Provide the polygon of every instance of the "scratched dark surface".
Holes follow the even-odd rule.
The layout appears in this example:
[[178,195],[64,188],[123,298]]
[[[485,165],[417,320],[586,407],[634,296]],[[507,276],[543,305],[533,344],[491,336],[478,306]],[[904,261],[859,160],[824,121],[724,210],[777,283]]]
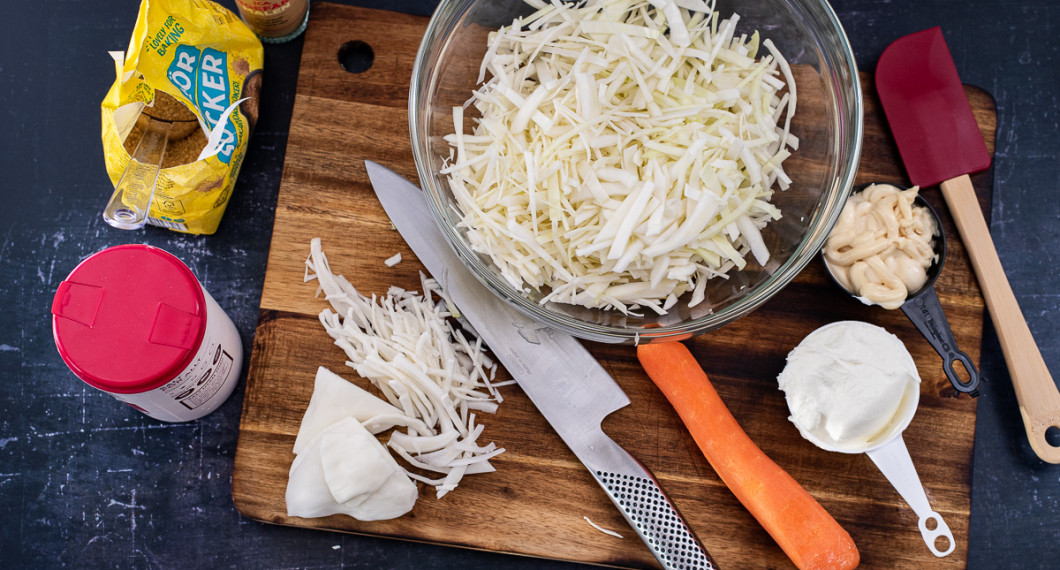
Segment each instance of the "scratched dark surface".
[[[184,236],[153,228],[131,233],[109,228],[98,215],[110,192],[101,157],[99,103],[113,79],[113,65],[106,51],[126,48],[139,2],[55,0],[5,4],[6,28],[0,42],[0,234],[0,568],[327,568],[569,567],[573,565],[425,545],[265,525],[241,518],[231,503],[231,472],[243,395],[241,387],[217,413],[187,424],[166,424],[144,417],[78,381],[63,365],[52,342],[48,310],[56,287],[81,258],[109,246],[136,241],[162,247],[183,258],[235,322],[248,354],[257,315],[301,47],[301,40],[266,48],[266,74],[261,117],[232,200],[217,235],[203,237]],[[995,96],[999,116],[990,229],[1024,314],[1055,377],[1060,371],[1060,201],[1055,197],[1060,174],[1056,137],[1060,127],[1060,4],[1054,1],[933,1],[838,0],[832,3],[848,34],[861,68],[870,72],[883,48],[898,36],[941,24],[963,82],[981,87]],[[976,427],[969,564],[970,568],[1055,568],[1060,557],[1060,466],[1040,462],[1025,440],[1015,398],[993,330],[987,324],[980,367],[986,377]],[[355,4],[427,15],[434,2],[350,2]]]

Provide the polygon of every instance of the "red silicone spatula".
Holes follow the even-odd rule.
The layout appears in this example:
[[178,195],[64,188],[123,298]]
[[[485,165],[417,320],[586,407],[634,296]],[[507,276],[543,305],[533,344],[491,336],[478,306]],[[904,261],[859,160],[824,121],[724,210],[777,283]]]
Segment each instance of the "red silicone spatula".
[[966,248],[980,284],[1007,363],[1031,446],[1039,457],[1051,463],[1060,463],[1060,448],[1049,443],[1045,435],[1049,429],[1060,430],[1060,394],[1023,317],[1003,270],[968,174],[986,169],[990,163],[989,155],[940,28],[936,27],[897,39],[881,55],[876,70],[876,88],[911,182],[922,187],[939,184]]

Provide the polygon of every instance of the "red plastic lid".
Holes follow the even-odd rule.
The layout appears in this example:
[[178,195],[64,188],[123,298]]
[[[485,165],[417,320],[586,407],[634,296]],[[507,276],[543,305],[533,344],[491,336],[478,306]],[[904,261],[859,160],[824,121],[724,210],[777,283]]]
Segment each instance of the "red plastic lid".
[[113,247],[100,251],[81,262],[58,288],[52,304],[53,332],[58,351],[71,370],[85,382],[102,390],[117,393],[140,393],[162,386],[186,368],[194,356],[202,340],[206,324],[206,307],[204,293],[195,276],[180,260],[163,250],[145,245],[132,244]]

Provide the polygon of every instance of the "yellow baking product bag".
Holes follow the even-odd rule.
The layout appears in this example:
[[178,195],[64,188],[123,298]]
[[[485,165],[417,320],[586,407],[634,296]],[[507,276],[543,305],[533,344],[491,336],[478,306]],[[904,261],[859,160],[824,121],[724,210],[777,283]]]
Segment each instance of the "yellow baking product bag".
[[127,53],[113,52],[117,77],[101,105],[103,146],[107,172],[115,186],[130,160],[130,153],[143,130],[144,111],[152,112],[157,92],[164,92],[193,112],[199,124],[190,135],[171,138],[157,183],[148,219],[150,224],[189,234],[214,234],[230,198],[257,115],[263,60],[262,43],[236,15],[218,4],[204,0],[143,0]]

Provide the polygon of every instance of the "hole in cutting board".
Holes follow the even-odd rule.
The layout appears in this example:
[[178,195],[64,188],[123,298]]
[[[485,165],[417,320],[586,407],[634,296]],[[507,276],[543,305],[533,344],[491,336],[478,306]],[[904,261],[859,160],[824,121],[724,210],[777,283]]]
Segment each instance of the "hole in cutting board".
[[368,70],[372,66],[374,59],[374,53],[370,45],[360,40],[355,40],[344,43],[340,48],[338,52],[338,60],[341,67],[346,71],[352,73],[362,73]]

